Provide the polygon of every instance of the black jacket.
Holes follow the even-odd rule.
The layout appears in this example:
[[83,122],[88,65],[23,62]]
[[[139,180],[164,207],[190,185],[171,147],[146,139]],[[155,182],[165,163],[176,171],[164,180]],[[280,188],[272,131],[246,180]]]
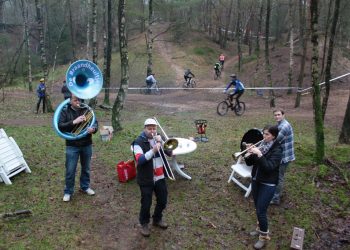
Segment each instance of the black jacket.
[[[153,185],[154,183],[153,162],[154,161],[151,160],[147,161],[143,164],[142,165],[138,164],[137,165],[137,183],[140,185]],[[139,145],[144,153],[148,152],[151,148],[150,144],[147,138],[143,136],[143,132],[133,143],[132,145]]]
[[[73,120],[82,115],[86,112],[88,108],[81,108],[77,110],[72,109],[71,105],[69,104],[61,111],[58,126],[58,127],[61,132],[71,132],[74,128],[76,125],[73,124]],[[66,140],[66,146],[73,146],[77,147],[82,146],[87,146],[92,144],[92,136],[91,134],[87,134],[87,135],[77,140]],[[96,130],[92,133],[96,133],[98,129],[98,124],[97,119],[95,123],[92,127],[96,128],[94,129]]]
[[[137,182],[140,186],[149,185],[154,185],[154,174],[153,163],[153,159],[147,161],[145,158],[142,160],[139,158],[138,162],[135,157],[134,146],[138,144],[141,148],[144,154],[151,150],[151,146],[149,142],[147,137],[145,135],[143,131],[140,136],[132,143],[132,148],[135,160],[135,162],[137,162]],[[165,156],[158,153],[156,153],[153,158],[163,157],[163,163],[165,160],[164,161]],[[164,153],[169,156],[171,155],[171,151],[164,150]],[[164,140],[164,138],[161,139]]]
[[278,184],[279,171],[279,167],[281,162],[282,156],[282,148],[279,142],[275,141],[272,146],[266,154],[259,158],[255,154],[248,156],[245,160],[247,165],[249,166],[253,165],[252,174],[252,178],[259,182],[273,184]]

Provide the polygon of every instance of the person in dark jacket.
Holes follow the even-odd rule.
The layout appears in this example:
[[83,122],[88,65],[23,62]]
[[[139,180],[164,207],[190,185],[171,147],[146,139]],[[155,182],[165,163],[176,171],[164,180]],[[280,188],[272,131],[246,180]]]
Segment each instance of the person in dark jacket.
[[41,101],[43,102],[43,113],[45,113],[46,95],[46,90],[45,79],[43,78],[41,78],[36,90],[38,98],[38,100],[36,108],[36,113],[38,114],[39,109]]
[[266,126],[263,130],[263,142],[258,147],[252,146],[248,151],[245,157],[246,164],[249,166],[253,165],[252,172],[252,193],[254,201],[258,223],[258,226],[255,231],[251,232],[251,235],[259,235],[259,239],[254,246],[255,249],[260,249],[264,247],[267,240],[270,240],[268,227],[267,210],[275,192],[279,177],[279,168],[282,157],[282,148],[280,144],[276,139],[279,131],[277,126]]
[[72,95],[70,91],[67,86],[66,81],[65,79],[63,82],[63,85],[61,89],[61,93],[63,94],[65,100],[72,97],[70,96]]
[[[141,234],[146,237],[150,236],[149,221],[150,223],[150,211],[152,203],[152,197],[154,191],[157,203],[156,204],[153,215],[153,225],[165,230],[169,226],[163,220],[163,211],[166,207],[168,193],[165,178],[165,174],[162,157],[159,150],[162,145],[163,141],[160,135],[157,135],[157,123],[153,118],[148,118],[144,123],[144,130],[132,144],[131,148],[134,155],[137,167],[137,182],[140,188],[141,194],[141,207],[139,216],[139,220],[141,227]],[[164,153],[171,155],[170,151]]]
[[[65,185],[63,201],[67,202],[70,201],[74,192],[75,178],[76,170],[79,158],[80,158],[81,167],[80,186],[81,191],[89,195],[93,195],[96,193],[90,187],[90,165],[92,153],[92,134],[97,132],[98,128],[97,119],[94,124],[87,129],[88,133],[86,136],[76,140],[66,140],[66,160],[65,165],[66,169],[65,180]],[[81,102],[79,98],[73,95],[72,96],[70,102],[61,112],[59,118],[58,127],[61,132],[71,132],[78,125],[86,121],[86,117],[85,114],[89,107],[81,107]]]

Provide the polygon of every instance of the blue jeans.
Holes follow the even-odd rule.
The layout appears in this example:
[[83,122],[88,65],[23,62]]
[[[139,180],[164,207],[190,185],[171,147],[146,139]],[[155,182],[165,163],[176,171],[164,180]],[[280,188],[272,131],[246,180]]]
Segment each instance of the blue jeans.
[[89,188],[90,182],[90,165],[92,153],[92,144],[87,146],[76,147],[72,146],[66,146],[66,160],[65,167],[66,165],[65,186],[64,193],[72,195],[74,192],[75,178],[78,161],[80,156],[81,169],[80,184],[80,188],[85,191]]
[[275,193],[272,200],[276,202],[280,202],[280,199],[284,183],[285,175],[286,170],[289,163],[289,162],[285,163],[281,163],[279,169],[279,181],[277,186],[276,189]]
[[256,210],[256,213],[259,224],[259,227],[260,231],[264,232],[268,232],[268,230],[267,209],[272,199],[275,192],[276,186],[271,186],[260,183],[253,180],[252,183],[252,193]]

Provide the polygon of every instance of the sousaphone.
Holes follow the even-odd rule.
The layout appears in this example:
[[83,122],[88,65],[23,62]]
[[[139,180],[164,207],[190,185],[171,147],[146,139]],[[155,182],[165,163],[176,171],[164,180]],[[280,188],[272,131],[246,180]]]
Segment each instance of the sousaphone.
[[[90,99],[96,97],[101,90],[103,85],[103,76],[100,70],[97,65],[90,61],[86,60],[79,60],[71,64],[66,73],[66,78],[67,86],[71,93],[81,99]],[[94,124],[96,120],[95,115],[93,111],[89,106],[84,103],[80,103],[82,108],[87,108],[88,112],[84,115],[87,117],[87,123],[79,126],[75,128],[75,130],[70,133],[59,131],[58,124],[61,111],[70,103],[70,99],[67,99],[60,104],[55,111],[53,118],[53,125],[54,129],[59,136],[67,140],[76,140],[82,138],[88,134],[88,128]]]

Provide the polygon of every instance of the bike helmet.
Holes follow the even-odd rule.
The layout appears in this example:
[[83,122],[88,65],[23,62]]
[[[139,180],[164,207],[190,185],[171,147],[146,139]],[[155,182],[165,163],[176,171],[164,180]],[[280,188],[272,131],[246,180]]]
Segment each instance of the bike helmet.
[[231,74],[230,77],[235,78],[236,78],[236,74]]
[[44,82],[44,78],[42,78],[41,77],[40,82]]

